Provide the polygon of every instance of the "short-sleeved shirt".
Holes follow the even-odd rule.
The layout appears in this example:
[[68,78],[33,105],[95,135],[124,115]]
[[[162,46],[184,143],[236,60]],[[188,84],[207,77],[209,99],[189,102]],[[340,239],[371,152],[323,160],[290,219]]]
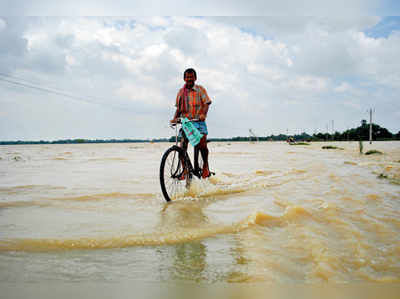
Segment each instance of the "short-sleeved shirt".
[[182,101],[184,97],[184,87],[180,89],[177,95],[176,99],[176,103],[175,105],[177,108],[182,110],[182,106],[184,108],[181,112],[181,117],[186,117],[189,119],[198,119],[200,116],[201,108],[207,104],[211,104],[211,100],[210,100],[204,87],[198,85],[194,85],[193,88],[188,91],[187,96],[182,105]]

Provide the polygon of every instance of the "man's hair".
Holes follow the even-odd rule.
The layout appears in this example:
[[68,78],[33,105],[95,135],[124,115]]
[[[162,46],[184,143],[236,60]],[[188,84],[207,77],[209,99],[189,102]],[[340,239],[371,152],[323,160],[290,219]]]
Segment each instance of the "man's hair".
[[193,73],[195,77],[195,79],[197,79],[197,75],[195,70],[193,68],[189,68],[184,71],[184,77],[183,75],[184,79],[186,75],[188,73]]

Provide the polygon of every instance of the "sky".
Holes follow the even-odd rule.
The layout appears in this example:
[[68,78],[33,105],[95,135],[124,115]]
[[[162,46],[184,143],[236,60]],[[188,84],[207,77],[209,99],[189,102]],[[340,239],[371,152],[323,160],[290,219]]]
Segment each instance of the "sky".
[[150,138],[168,138],[174,134],[167,124],[175,112],[174,106],[177,90],[183,86],[183,71],[190,66],[197,70],[197,83],[205,87],[212,101],[207,118],[209,137],[249,136],[249,128],[259,136],[340,131],[359,126],[361,119],[369,120],[369,109],[373,109],[373,121],[395,133],[400,132],[400,16],[400,5],[395,1],[353,0],[329,2],[323,6],[317,1],[292,2],[285,0],[279,2],[257,1],[206,1],[192,3],[188,1],[120,1],[113,6],[107,1],[70,2],[56,6],[53,1],[16,1],[0,1],[0,10],[9,13],[0,17],[0,140],[53,140],[75,138],[99,139]]

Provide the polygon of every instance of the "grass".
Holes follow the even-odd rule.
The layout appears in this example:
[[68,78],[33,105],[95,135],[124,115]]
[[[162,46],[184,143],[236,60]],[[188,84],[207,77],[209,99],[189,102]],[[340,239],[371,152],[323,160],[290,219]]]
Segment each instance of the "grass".
[[370,150],[366,152],[365,155],[379,154],[383,154],[383,153],[377,150]]
[[333,146],[329,146],[331,145],[327,146],[322,146],[322,149],[337,149],[344,150],[344,148]]
[[380,179],[387,179],[388,177],[388,176],[382,173],[380,173],[377,177]]
[[385,179],[389,181],[389,183],[397,185],[400,185],[400,178],[395,176],[393,177],[383,173],[381,173],[376,177],[379,179]]
[[291,144],[292,145],[311,145],[309,143],[303,142],[298,142]]

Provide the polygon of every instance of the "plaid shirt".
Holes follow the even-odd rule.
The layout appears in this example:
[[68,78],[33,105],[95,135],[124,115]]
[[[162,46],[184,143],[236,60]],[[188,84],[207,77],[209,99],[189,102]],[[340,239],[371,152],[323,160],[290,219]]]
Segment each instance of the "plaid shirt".
[[211,100],[210,100],[204,87],[198,85],[194,85],[194,87],[189,90],[187,98],[182,102],[184,95],[184,87],[180,89],[178,93],[176,98],[176,102],[175,106],[180,110],[180,117],[186,117],[189,119],[197,119],[200,117],[200,113],[203,106],[207,104],[211,104]]

